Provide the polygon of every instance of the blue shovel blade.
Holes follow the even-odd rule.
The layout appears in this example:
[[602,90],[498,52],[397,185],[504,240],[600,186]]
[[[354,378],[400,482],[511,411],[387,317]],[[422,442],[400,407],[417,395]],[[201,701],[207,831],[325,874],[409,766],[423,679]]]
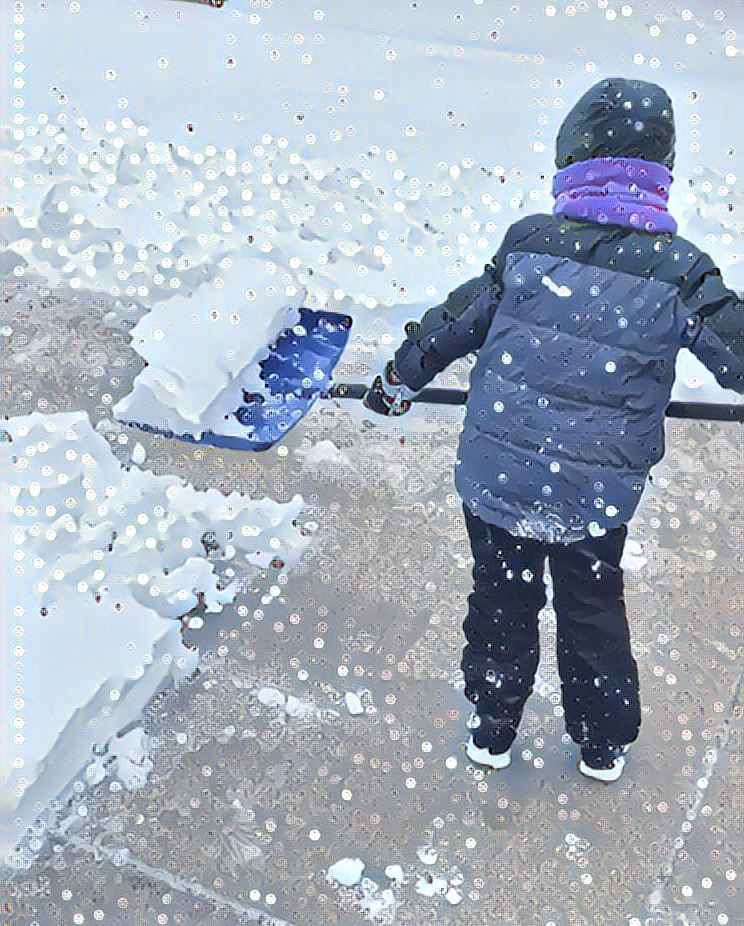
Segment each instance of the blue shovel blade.
[[299,325],[284,332],[272,348],[269,356],[261,363],[262,371],[261,375],[272,396],[283,396],[289,394],[306,395],[309,390],[315,393],[326,391],[330,385],[330,375],[348,339],[348,328],[344,328],[339,320],[346,317],[333,313],[316,313],[314,318],[303,308]]
[[254,451],[267,449],[280,440],[306,415],[319,396],[330,388],[333,371],[347,343],[352,323],[351,317],[345,314],[301,308],[299,325],[291,329],[286,329],[269,349],[269,356],[261,362],[261,379],[267,384],[268,398],[258,393],[244,394],[245,402],[234,413],[239,422],[246,427],[245,441]]

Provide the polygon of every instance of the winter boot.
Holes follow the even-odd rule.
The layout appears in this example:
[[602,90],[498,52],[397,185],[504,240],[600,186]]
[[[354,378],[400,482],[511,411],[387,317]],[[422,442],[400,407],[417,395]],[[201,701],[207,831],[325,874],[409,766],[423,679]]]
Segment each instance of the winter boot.
[[583,757],[578,764],[579,771],[587,777],[606,783],[610,783],[618,780],[622,774],[625,764],[624,754],[629,751],[629,744],[621,747],[622,755],[617,756],[610,764],[603,767],[598,767],[595,765],[589,765]]
[[499,770],[506,768],[511,762],[511,748],[501,753],[496,753],[489,748],[479,747],[475,745],[472,734],[465,748],[465,752],[468,758],[472,761],[478,764],[484,765],[492,769]]

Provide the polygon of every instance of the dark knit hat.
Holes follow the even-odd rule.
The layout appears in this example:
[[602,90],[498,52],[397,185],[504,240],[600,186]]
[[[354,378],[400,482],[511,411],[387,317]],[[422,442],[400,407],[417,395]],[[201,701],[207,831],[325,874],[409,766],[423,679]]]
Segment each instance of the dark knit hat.
[[672,170],[674,161],[675,125],[671,99],[663,88],[655,84],[640,80],[620,78],[606,78],[593,86],[581,97],[566,116],[557,135],[555,164],[559,169],[578,161],[602,157],[633,157],[660,163]]

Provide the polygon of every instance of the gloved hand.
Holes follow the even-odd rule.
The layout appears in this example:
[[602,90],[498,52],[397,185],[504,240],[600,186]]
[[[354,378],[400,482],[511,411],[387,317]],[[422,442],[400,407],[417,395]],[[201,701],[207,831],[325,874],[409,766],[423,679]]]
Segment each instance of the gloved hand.
[[404,385],[395,368],[394,360],[390,360],[386,363],[383,375],[377,375],[362,401],[364,406],[375,413],[388,417],[393,417],[403,415],[411,409],[412,405],[411,399],[416,393]]

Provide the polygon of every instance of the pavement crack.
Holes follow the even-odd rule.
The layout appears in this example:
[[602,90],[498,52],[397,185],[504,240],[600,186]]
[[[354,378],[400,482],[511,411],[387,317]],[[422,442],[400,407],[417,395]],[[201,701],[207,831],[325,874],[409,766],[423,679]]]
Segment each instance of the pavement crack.
[[[666,897],[669,884],[673,881],[676,871],[677,853],[694,829],[693,822],[699,819],[698,811],[705,798],[709,783],[712,778],[722,752],[726,749],[729,740],[734,706],[740,702],[744,689],[744,672],[742,672],[737,681],[729,712],[724,720],[722,732],[717,736],[714,746],[705,751],[709,757],[706,770],[696,780],[693,803],[684,816],[692,824],[688,833],[681,832],[675,840],[670,854],[655,885],[646,900],[645,905],[649,912],[669,916],[665,924],[658,923],[658,926],[672,926],[670,905]],[[697,783],[702,780],[706,783],[702,786]]]
[[58,836],[58,839],[67,845],[85,852],[92,853],[97,860],[103,859],[118,868],[131,868],[149,879],[166,885],[173,890],[206,900],[220,907],[226,907],[244,918],[243,922],[254,923],[258,926],[294,926],[287,921],[276,917],[256,907],[243,904],[234,899],[218,893],[197,882],[159,868],[155,868],[135,858],[126,850],[105,847],[99,842],[91,842],[76,836]]

